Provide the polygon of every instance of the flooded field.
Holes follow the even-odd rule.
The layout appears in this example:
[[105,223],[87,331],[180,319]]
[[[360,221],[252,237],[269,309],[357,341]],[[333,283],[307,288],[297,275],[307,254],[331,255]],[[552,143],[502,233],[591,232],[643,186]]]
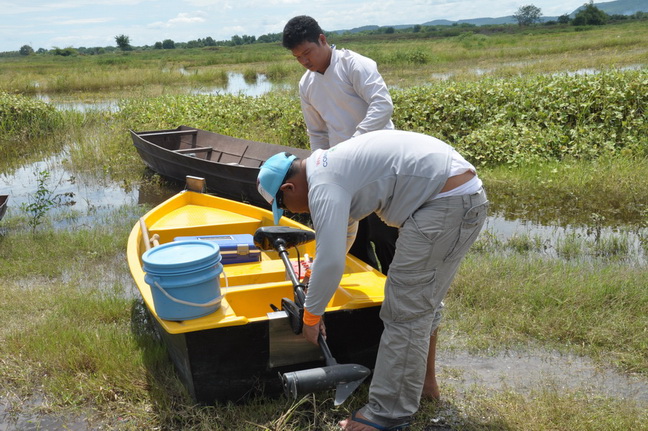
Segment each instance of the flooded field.
[[[47,214],[53,221],[54,226],[60,228],[84,225],[92,225],[119,207],[126,206],[137,212],[137,206],[153,207],[184,188],[181,184],[163,181],[148,181],[147,177],[156,175],[151,171],[142,167],[142,181],[137,185],[127,187],[101,175],[86,175],[80,176],[66,170],[63,165],[68,153],[64,152],[21,167],[10,173],[0,174],[0,193],[11,195],[6,217],[21,211],[23,207],[31,202],[38,188],[38,172],[47,172],[49,176],[45,185],[50,192],[61,197],[60,203]],[[519,210],[515,209],[511,215],[509,208],[517,208],[519,202],[509,203],[492,194],[489,196],[494,208],[487,221],[482,236],[488,235],[490,239],[504,242],[522,237],[541,245],[545,254],[556,257],[555,243],[576,238],[582,242],[596,242],[619,238],[627,245],[627,258],[639,265],[646,264],[646,257],[642,246],[643,230],[636,226],[603,226],[593,223],[588,226],[586,218],[581,224],[541,224],[534,221],[530,213],[528,218],[519,218]]]
[[[509,254],[520,256],[521,274],[493,273],[491,278],[502,277],[503,291],[501,299],[507,300],[527,282],[534,291],[540,278],[546,286],[559,285],[556,303],[566,303],[564,308],[545,308],[557,316],[573,313],[573,324],[580,329],[562,339],[519,329],[521,343],[509,342],[505,334],[490,348],[475,350],[464,341],[474,335],[454,329],[451,321],[443,330],[438,358],[438,371],[446,401],[436,408],[425,429],[464,429],[462,420],[481,424],[482,412],[472,410],[476,397],[492,400],[492,407],[502,402],[498,396],[514,398],[518,395],[538,405],[537,394],[545,394],[547,405],[566,393],[587,401],[611,400],[610,405],[620,400],[643,407],[648,406],[648,381],[635,360],[633,369],[615,357],[600,357],[621,348],[596,341],[596,333],[587,332],[599,322],[578,320],[578,312],[591,312],[597,321],[609,318],[598,306],[593,312],[585,299],[598,294],[613,301],[610,310],[629,313],[623,290],[629,287],[617,283],[622,273],[644,268],[648,261],[646,224],[600,218],[586,213],[580,219],[558,217],[564,208],[543,208],[515,197],[503,197],[489,192],[492,210],[481,236],[484,248],[493,243],[505,245],[495,249],[496,258]],[[58,149],[40,158],[16,164],[6,172],[0,172],[0,194],[10,194],[9,209],[0,226],[0,235],[26,220],[25,206],[33,203],[40,186],[44,187],[58,204],[47,211],[47,223],[59,232],[76,227],[91,228],[116,215],[116,209],[130,226],[146,211],[181,190],[183,185],[163,181],[141,164],[128,180],[94,169],[74,169],[69,161],[76,144],[68,143],[71,147]],[[77,409],[52,407],[44,386],[34,386],[27,395],[0,391],[0,430],[75,429],[139,429],[136,414],[117,414],[118,409],[101,411],[101,426],[97,424],[97,414],[88,402]],[[118,293],[137,305],[139,294],[127,270],[117,270],[109,263],[102,266],[93,264],[92,270],[82,274],[72,274],[66,268],[58,275],[62,285],[93,286],[93,290],[108,291],[116,286],[125,287]],[[240,94],[255,96],[283,88],[260,75],[252,82],[246,82],[242,74],[229,73],[227,85],[191,89],[192,94]],[[54,96],[42,94],[37,97],[62,111],[115,113],[118,109],[118,98],[94,101],[75,100],[73,96]],[[98,390],[105,405],[134,402],[128,398],[133,389],[120,393],[104,382]],[[588,278],[588,272],[596,272],[594,266],[603,261],[620,263],[609,270],[614,273],[612,281]],[[152,406],[165,397],[168,384],[149,380],[142,391],[153,398]],[[173,419],[165,419],[174,425],[182,413],[176,413],[177,403],[169,406],[147,408],[146,422],[156,415],[164,418],[168,409]],[[568,261],[573,254],[579,257],[580,271],[562,273],[558,266],[548,266],[547,262]],[[582,302],[569,303],[559,292],[579,284],[585,285]],[[623,321],[618,326],[601,324],[606,333],[599,338],[615,338],[622,334]],[[468,313],[478,315],[488,309],[480,296]],[[495,311],[498,326],[513,326],[516,322],[500,318],[504,313]],[[492,260],[484,263],[475,273],[486,271],[503,263]],[[529,321],[529,328],[545,326],[523,314],[520,320]],[[475,338],[488,339],[492,334],[482,328]],[[541,267],[540,273],[533,273],[525,258]],[[530,294],[517,303],[527,306],[534,297]],[[118,252],[115,261],[123,260],[121,244],[117,244]],[[482,290],[488,283],[482,280],[475,287]],[[589,351],[584,348],[587,341],[596,346]],[[476,327],[490,321],[485,315]],[[579,255],[577,251],[586,247],[592,250]],[[596,73],[584,68],[576,74]],[[164,389],[157,394],[148,385]],[[556,327],[566,321],[555,317]],[[174,427],[155,426],[160,429],[183,429]],[[486,427],[470,429],[518,429]],[[638,331],[626,331],[639,338]],[[608,251],[614,255],[606,261]],[[589,356],[592,351],[604,353]],[[532,272],[528,280],[525,271]],[[439,75],[438,80],[450,79]]]

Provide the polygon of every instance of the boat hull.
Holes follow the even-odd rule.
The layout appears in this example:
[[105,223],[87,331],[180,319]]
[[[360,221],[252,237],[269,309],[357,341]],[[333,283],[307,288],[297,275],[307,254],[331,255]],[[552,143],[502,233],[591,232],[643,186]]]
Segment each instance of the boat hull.
[[[184,191],[162,203],[142,217],[142,222],[134,226],[129,237],[127,251],[129,267],[155,328],[164,344],[181,380],[192,397],[198,402],[206,404],[229,401],[240,402],[257,395],[277,396],[284,392],[279,374],[325,365],[324,359],[319,348],[293,333],[286,313],[279,309],[283,298],[293,299],[293,287],[283,262],[276,252],[261,252],[258,260],[223,265],[223,278],[220,282],[223,298],[220,307],[209,315],[183,321],[170,321],[158,317],[151,288],[146,282],[141,258],[146,249],[145,238],[155,236],[162,245],[179,237],[252,234],[260,227],[275,225],[271,211],[249,205],[200,193]],[[384,275],[348,254],[342,280],[326,311],[327,340],[332,353],[339,363],[355,363],[373,369],[383,327],[379,315],[384,293]],[[289,249],[289,259],[296,264],[298,259],[306,254],[316,257],[316,244],[311,242]],[[309,228],[283,216],[279,224],[303,229]]]
[[256,187],[256,181],[260,166],[266,159],[275,154],[284,151],[290,152],[301,158],[309,157],[310,151],[296,148],[235,138],[184,126],[180,126],[175,129],[138,132],[130,131],[133,142],[141,158],[148,167],[166,178],[184,183],[187,175],[200,177],[206,180],[207,190],[221,197],[247,203],[269,209],[268,203],[259,194]]
[[[154,325],[166,345],[170,356],[182,382],[193,399],[202,404],[220,403],[229,401],[237,403],[259,396],[277,397],[284,393],[279,373],[296,371],[325,365],[318,349],[301,346],[301,357],[288,350],[300,343],[301,336],[294,335],[286,318],[275,322],[265,321],[244,325],[180,334],[169,334],[158,324]],[[374,369],[378,344],[383,327],[378,314],[378,306],[352,311],[340,311],[327,314],[326,321],[329,346],[339,363],[355,363]],[[358,321],[364,322],[358,329]]]

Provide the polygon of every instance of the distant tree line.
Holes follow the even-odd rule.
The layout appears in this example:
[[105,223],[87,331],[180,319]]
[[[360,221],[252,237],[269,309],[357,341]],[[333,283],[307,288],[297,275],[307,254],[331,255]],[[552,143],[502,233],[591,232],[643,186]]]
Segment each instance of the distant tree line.
[[[103,47],[55,48],[47,50],[41,48],[36,51],[29,45],[23,45],[17,53],[24,56],[36,54],[49,54],[65,56],[76,55],[98,55],[113,52],[117,50],[123,51],[156,49],[197,48],[246,45],[258,43],[271,43],[280,42],[282,38],[282,33],[270,33],[258,37],[246,35],[241,36],[237,35],[232,36],[230,40],[215,40],[211,37],[183,42],[176,42],[170,39],[159,41],[151,46],[133,47],[128,36],[122,34],[115,37],[116,47]],[[390,26],[381,27],[374,29],[352,32],[326,32],[327,36],[336,35],[343,35],[347,37],[377,35],[417,34],[422,37],[431,36],[447,37],[462,34],[467,28],[487,33],[504,29],[511,28],[511,24],[477,26],[469,23],[455,23],[450,26],[444,25],[429,26],[425,25],[417,25],[401,28]],[[590,0],[572,18],[568,15],[562,15],[555,21],[547,21],[541,24],[546,26],[557,25],[591,26],[633,20],[648,20],[648,12],[637,12],[631,15],[625,15],[617,14],[609,15],[595,6]],[[520,7],[513,16],[519,27],[527,27],[537,25],[541,22],[542,15],[541,9],[530,4]],[[0,53],[0,56],[16,55],[16,52]]]
[[[644,12],[637,12],[632,15],[626,15],[616,14],[610,15],[595,6],[592,0],[585,4],[575,15],[573,19],[568,15],[563,15],[558,18],[557,23],[562,24],[571,24],[575,26],[603,25],[609,22],[616,22],[626,20],[643,20],[648,19],[648,13]],[[530,4],[519,8],[517,12],[513,16],[520,26],[528,26],[540,22],[542,16],[540,8]],[[544,24],[549,25],[556,24],[553,21],[548,21]]]

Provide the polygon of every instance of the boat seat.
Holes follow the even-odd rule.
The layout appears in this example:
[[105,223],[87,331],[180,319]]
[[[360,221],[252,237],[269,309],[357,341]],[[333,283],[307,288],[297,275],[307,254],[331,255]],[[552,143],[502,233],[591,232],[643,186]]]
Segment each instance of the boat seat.
[[192,129],[187,130],[176,130],[160,131],[146,132],[142,133],[138,133],[138,136],[143,137],[157,136],[188,135],[197,135],[198,130]]
[[169,212],[151,225],[148,229],[151,237],[155,234],[159,235],[161,243],[173,241],[174,237],[185,236],[230,235],[254,232],[261,226],[261,219],[233,213],[226,210],[196,205],[187,205]]

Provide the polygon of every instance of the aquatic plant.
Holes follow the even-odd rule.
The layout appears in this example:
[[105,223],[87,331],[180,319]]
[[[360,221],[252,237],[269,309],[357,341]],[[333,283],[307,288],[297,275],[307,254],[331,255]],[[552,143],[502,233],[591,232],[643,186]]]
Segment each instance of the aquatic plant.
[[38,227],[42,222],[49,210],[57,206],[70,202],[74,195],[72,192],[60,193],[55,193],[55,189],[51,190],[46,183],[50,176],[49,171],[43,170],[35,172],[38,185],[35,193],[30,198],[29,203],[22,204],[21,209],[29,214],[28,224],[34,233]]

